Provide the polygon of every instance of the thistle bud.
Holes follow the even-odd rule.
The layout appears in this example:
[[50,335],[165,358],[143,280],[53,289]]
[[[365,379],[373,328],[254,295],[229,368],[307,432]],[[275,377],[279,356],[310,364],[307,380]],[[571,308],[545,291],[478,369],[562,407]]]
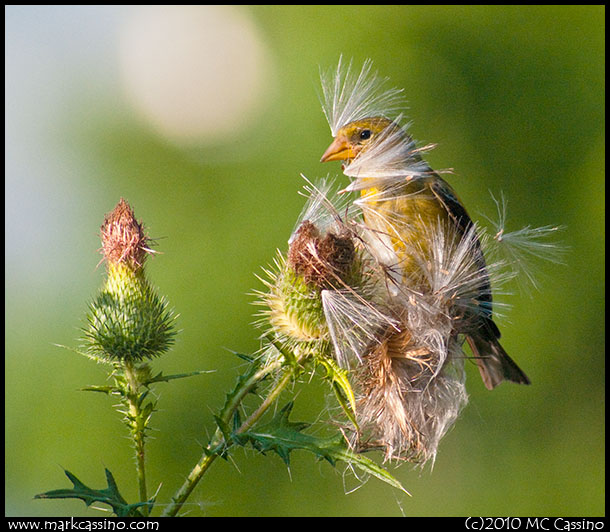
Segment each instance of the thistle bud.
[[175,334],[173,313],[167,308],[167,301],[157,293],[144,276],[144,261],[152,251],[148,246],[149,239],[144,232],[142,223],[137,221],[132,210],[125,200],[121,199],[113,211],[107,215],[101,228],[102,252],[107,268],[106,282],[99,294],[91,304],[87,318],[89,327],[85,332],[86,352],[99,360],[110,362],[126,361],[135,362],[161,355],[169,349],[173,343]]
[[328,331],[321,295],[322,291],[347,282],[353,274],[355,255],[355,249],[349,237],[330,232],[322,236],[316,226],[306,219],[300,226],[292,239],[286,259],[281,258],[277,261],[278,271],[272,275],[272,282],[268,284],[270,292],[264,296],[269,309],[268,315],[270,324],[276,336],[283,337],[295,342],[316,342],[329,340]]
[[327,196],[331,184],[323,181],[319,189],[313,186],[306,188],[309,197],[295,230],[289,240],[289,248],[286,256],[280,255],[276,262],[275,271],[267,272],[270,280],[264,281],[270,291],[262,295],[261,304],[265,306],[263,324],[270,326],[269,333],[290,351],[306,349],[311,354],[332,357],[331,346],[332,336],[326,312],[326,294],[349,290],[356,291],[363,281],[363,271],[353,232],[341,220]]

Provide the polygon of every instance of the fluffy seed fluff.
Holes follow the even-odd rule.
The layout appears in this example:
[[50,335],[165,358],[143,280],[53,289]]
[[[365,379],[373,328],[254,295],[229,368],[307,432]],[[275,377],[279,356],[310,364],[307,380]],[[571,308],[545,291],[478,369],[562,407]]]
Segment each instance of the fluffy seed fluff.
[[[413,261],[424,263],[425,276],[415,279],[397,279],[397,268],[379,263],[377,246],[368,247],[365,242],[375,242],[380,234],[362,225],[361,233],[375,233],[360,240],[370,258],[370,277],[377,277],[376,286],[380,292],[370,307],[358,308],[357,314],[349,306],[333,310],[341,315],[328,317],[329,323],[346,324],[337,335],[345,345],[355,336],[354,323],[358,322],[364,330],[375,331],[374,341],[370,341],[357,360],[352,358],[353,384],[357,397],[356,417],[360,430],[352,432],[351,443],[357,449],[381,448],[387,459],[402,459],[423,463],[435,457],[439,441],[452,425],[467,402],[463,365],[466,356],[462,350],[462,333],[468,329],[470,320],[476,321],[476,314],[486,310],[474,302],[473,294],[479,285],[486,283],[486,275],[472,260],[472,235],[465,235],[457,245],[448,245],[456,236],[443,224],[431,229],[432,261],[429,246],[424,250],[413,247],[407,251]],[[335,352],[339,355],[340,351],[335,340]]]
[[566,247],[555,239],[557,234],[563,230],[562,226],[549,225],[541,227],[526,226],[514,231],[507,231],[507,215],[508,201],[501,192],[499,200],[492,195],[497,210],[496,219],[487,218],[491,225],[492,234],[489,243],[489,254],[493,257],[507,265],[513,274],[521,291],[528,294],[530,288],[539,289],[539,281],[537,277],[536,263],[540,261],[547,261],[558,264],[562,264],[567,251]]
[[[349,371],[351,385],[356,395],[356,417],[358,428],[346,426],[345,431],[353,448],[361,450],[382,448],[387,459],[406,459],[420,463],[434,457],[439,440],[449,428],[466,402],[461,341],[455,330],[454,301],[460,297],[467,298],[469,281],[448,272],[443,285],[440,271],[460,269],[459,259],[447,253],[446,237],[441,226],[437,235],[439,259],[430,271],[430,286],[427,290],[393,292],[388,269],[380,263],[374,246],[368,244],[378,236],[354,214],[348,225],[340,216],[328,181],[317,186],[307,185],[308,200],[291,239],[287,259],[279,258],[266,283],[269,291],[261,295],[264,321],[271,328],[267,331],[287,349],[296,351],[307,349],[319,356],[335,358],[339,365]],[[339,254],[334,243],[325,254],[323,242],[343,239]],[[472,243],[466,238],[461,248],[467,248]]]
[[391,188],[391,185],[429,175],[432,171],[421,155],[435,148],[434,144],[418,147],[416,143],[405,131],[408,125],[404,129],[398,125],[402,122],[402,114],[394,119],[395,127],[387,128],[379,135],[373,139],[372,143],[355,158],[347,163],[342,170],[344,174],[353,179],[352,183],[344,190],[349,191],[357,191],[373,187],[386,189]]
[[356,74],[352,67],[352,60],[345,66],[342,58],[340,56],[337,67],[326,72],[320,72],[322,83],[322,107],[334,138],[339,129],[352,121],[371,116],[383,116],[389,118],[405,107],[405,101],[401,89],[391,88],[386,88],[387,78],[380,78],[376,72],[372,71],[372,60],[366,60],[360,72]]

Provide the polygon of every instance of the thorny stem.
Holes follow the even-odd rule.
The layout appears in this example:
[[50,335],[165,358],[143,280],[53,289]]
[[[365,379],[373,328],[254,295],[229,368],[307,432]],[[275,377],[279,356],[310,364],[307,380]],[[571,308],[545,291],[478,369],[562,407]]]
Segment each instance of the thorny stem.
[[[217,429],[199,461],[191,471],[181,487],[172,498],[170,503],[163,512],[161,516],[176,516],[187,499],[197,484],[218,456],[223,447],[227,444],[221,430]],[[230,402],[226,405],[221,414],[220,419],[227,425],[244,398],[258,383],[268,375],[282,366],[283,361],[279,360],[260,369],[242,382],[239,389]],[[291,381],[297,369],[297,364],[284,365],[284,374],[276,383],[260,406],[246,419],[236,431],[237,434],[245,432],[257,422],[279,396],[284,389]]]
[[[132,435],[135,449],[136,459],[136,466],[139,494],[139,499],[142,503],[148,500],[146,482],[145,457],[145,437],[146,419],[143,419],[143,414],[141,409],[139,389],[139,384],[134,366],[131,362],[125,361],[124,366],[124,372],[127,383],[127,390],[126,399],[128,407],[128,420]],[[146,515],[148,515],[148,506],[144,505],[141,510]]]
[[278,382],[258,408],[258,409],[249,416],[236,431],[238,435],[250,429],[262,416],[277,398],[286,386],[292,379],[293,375],[293,371],[287,371],[284,375]]

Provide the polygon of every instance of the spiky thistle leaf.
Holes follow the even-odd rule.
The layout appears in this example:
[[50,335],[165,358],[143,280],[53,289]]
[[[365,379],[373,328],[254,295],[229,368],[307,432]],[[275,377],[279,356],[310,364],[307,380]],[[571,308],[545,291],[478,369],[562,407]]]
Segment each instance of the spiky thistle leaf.
[[58,489],[35,495],[34,499],[66,499],[75,498],[83,501],[88,506],[96,502],[99,502],[110,506],[115,514],[120,517],[144,517],[139,508],[146,506],[152,507],[152,501],[140,502],[129,505],[119,492],[115,479],[109,469],[105,469],[106,478],[108,487],[104,489],[93,489],[87,486],[68,470],[63,470],[74,486],[69,489]]
[[349,449],[343,435],[339,434],[328,438],[314,436],[303,431],[310,426],[308,423],[294,422],[289,419],[293,406],[293,402],[288,402],[274,417],[269,423],[236,436],[237,442],[243,445],[249,443],[262,453],[273,452],[279,455],[286,464],[290,464],[290,453],[295,450],[305,450],[314,454],[317,458],[325,460],[334,466],[340,461],[358,469],[364,473],[369,474],[404,492],[408,493],[399,481],[392,476],[388,471],[371,460]]

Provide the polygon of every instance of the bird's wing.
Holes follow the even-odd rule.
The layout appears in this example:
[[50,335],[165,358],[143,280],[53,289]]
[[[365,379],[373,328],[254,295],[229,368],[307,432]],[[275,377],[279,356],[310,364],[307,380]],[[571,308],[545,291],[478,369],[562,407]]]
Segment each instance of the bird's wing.
[[[459,229],[461,234],[466,234],[467,231],[471,229],[473,223],[466,210],[452,188],[439,176],[435,174],[433,181],[430,184],[430,188],[435,196],[439,201],[444,206],[452,220]],[[497,326],[492,319],[492,298],[491,285],[487,274],[485,274],[487,278],[485,283],[481,288],[481,293],[478,299],[486,304],[482,307],[488,309],[489,314],[485,318],[483,328],[486,334],[493,338],[500,338],[500,332]],[[476,261],[482,271],[486,271],[486,261],[480,243],[477,238],[475,252],[477,255]]]
[[435,173],[430,184],[430,188],[435,196],[447,211],[451,219],[460,230],[461,234],[465,234],[470,228],[473,222],[459,199],[449,184]]

